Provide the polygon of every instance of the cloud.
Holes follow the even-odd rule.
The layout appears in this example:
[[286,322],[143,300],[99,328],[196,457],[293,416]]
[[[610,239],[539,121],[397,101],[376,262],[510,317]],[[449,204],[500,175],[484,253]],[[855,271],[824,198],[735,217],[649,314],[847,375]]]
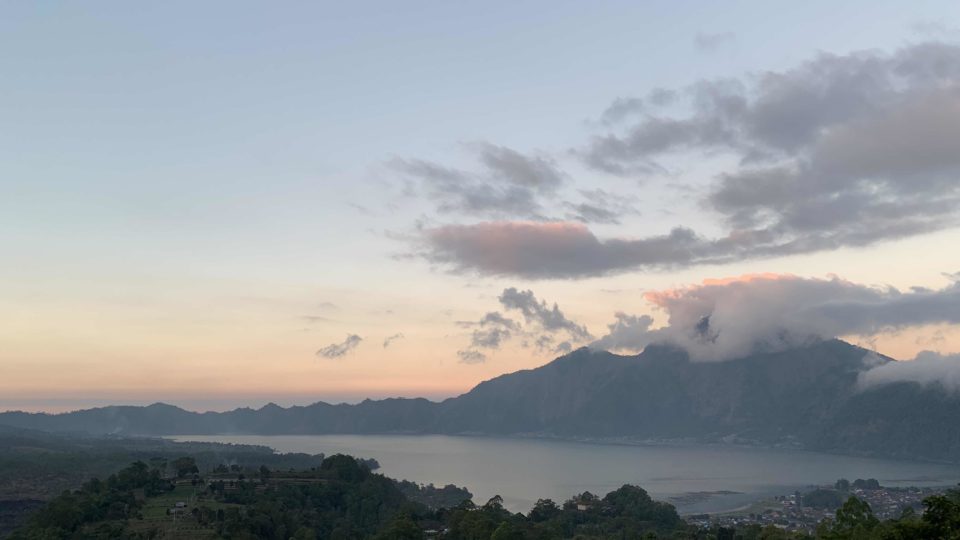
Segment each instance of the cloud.
[[586,223],[619,224],[622,216],[632,214],[639,214],[635,207],[636,198],[631,196],[615,195],[601,189],[579,190],[584,201],[577,203],[565,202],[564,206],[570,210],[566,218]]
[[873,367],[861,373],[858,378],[858,384],[860,388],[865,389],[888,384],[902,382],[911,382],[923,385],[939,385],[949,390],[955,391],[960,390],[960,354],[945,355],[930,351],[923,351],[918,354],[915,359],[907,361],[891,361]]
[[574,151],[589,167],[617,175],[658,174],[668,170],[664,164],[717,156],[718,173],[694,197],[705,215],[715,215],[720,232],[706,236],[683,226],[644,236],[598,238],[585,223],[616,224],[633,206],[613,206],[618,197],[581,190],[583,201],[561,201],[566,221],[547,219],[541,201],[555,192],[565,178],[547,158],[523,156],[493,145],[479,147],[484,173],[468,173],[422,164],[424,178],[439,177],[446,210],[479,216],[488,221],[439,225],[420,229],[414,241],[416,255],[454,271],[496,276],[576,279],[620,273],[719,264],[865,246],[956,227],[960,222],[960,46],[928,41],[889,53],[870,51],[840,55],[822,54],[787,69],[728,79],[700,81],[685,88],[658,90],[641,99],[617,98],[600,119],[610,129]]
[[[457,352],[463,362],[465,355],[473,361],[464,363],[478,363],[486,360],[486,356],[477,349],[498,350],[506,342],[518,335],[524,337],[524,347],[532,344],[540,352],[564,353],[572,350],[572,343],[594,339],[586,327],[567,318],[555,302],[551,308],[545,301],[537,299],[531,290],[521,291],[515,288],[506,288],[497,299],[505,311],[518,311],[524,316],[524,326],[499,312],[489,312],[477,322],[461,321],[455,324],[462,327],[473,328],[469,347]],[[556,334],[566,335],[567,339],[557,343]]]
[[565,181],[565,175],[556,166],[552,159],[541,157],[525,155],[508,148],[482,142],[470,145],[477,150],[480,161],[486,168],[491,178],[498,179],[504,182],[528,187],[544,193],[550,193],[556,190]]
[[[677,265],[814,252],[848,246],[863,246],[957,226],[960,203],[960,47],[939,43],[926,43],[907,47],[892,54],[861,52],[843,56],[824,54],[787,70],[736,79],[702,81],[673,94],[684,96],[688,114],[657,114],[646,110],[621,131],[598,136],[579,152],[588,166],[614,174],[630,175],[663,172],[662,157],[726,154],[735,158],[735,166],[723,168],[700,203],[720,215],[728,234],[703,241],[707,254],[675,259]],[[608,110],[620,119],[623,111],[637,112],[638,103],[620,97]],[[623,261],[616,256],[605,271],[624,271]],[[627,267],[642,270],[650,260],[637,258]],[[648,239],[642,238],[625,241],[609,240],[627,248]],[[538,274],[522,268],[518,275]]]
[[331,344],[318,350],[315,355],[330,359],[342,357],[355,348],[361,343],[362,339],[361,337],[355,334],[350,334],[343,342]]
[[732,32],[707,33],[699,32],[694,36],[694,44],[699,51],[712,52],[726,45],[733,43],[737,36]]
[[463,213],[477,216],[539,218],[543,211],[541,199],[554,197],[558,189],[566,180],[566,175],[550,157],[527,155],[505,147],[483,142],[466,145],[474,154],[480,166],[480,171],[476,172],[447,167],[430,161],[398,159],[389,164],[392,168],[417,182],[427,197],[435,201],[439,213]]
[[489,312],[477,323],[479,327],[473,331],[471,338],[471,347],[478,348],[499,349],[502,343],[510,339],[514,333],[520,331],[520,325],[511,319],[506,318],[501,314],[497,312]]
[[602,113],[599,120],[599,124],[609,126],[617,124],[627,119],[674,103],[677,97],[677,92],[671,89],[655,88],[647,94],[646,98],[630,97],[617,97]]
[[463,350],[456,352],[459,358],[459,362],[465,364],[474,364],[483,363],[487,360],[487,356],[480,352],[473,350]]
[[615,315],[616,322],[608,325],[608,333],[590,345],[593,348],[605,350],[627,350],[640,351],[650,343],[650,327],[653,323],[653,318],[648,315],[636,316],[617,311]]
[[503,343],[511,339],[514,334],[521,331],[520,324],[498,312],[489,312],[477,322],[462,321],[458,322],[458,326],[473,327],[469,348],[457,351],[462,363],[474,364],[484,362],[487,357],[476,349],[498,350]]
[[737,244],[747,244],[753,239],[745,237],[710,242],[686,228],[676,228],[667,234],[638,239],[598,239],[583,223],[567,222],[531,222],[501,221],[462,225],[446,225],[424,230],[418,255],[434,263],[447,266],[457,272],[475,272],[483,275],[514,276],[533,279],[562,278],[570,279],[605,275],[641,268],[662,268],[733,261],[738,252]]
[[608,125],[617,123],[644,110],[644,102],[641,98],[631,97],[624,98],[618,97],[605,109],[601,115],[601,122]]
[[609,326],[609,333],[590,345],[599,348],[614,348],[638,350],[651,343],[671,343],[686,349],[694,360],[722,360],[744,356],[759,350],[780,350],[818,339],[852,335],[868,336],[929,324],[960,324],[960,283],[954,282],[938,290],[917,288],[904,292],[895,288],[866,286],[837,278],[821,279],[772,274],[757,274],[722,280],[708,280],[700,285],[670,290],[645,293],[644,299],[667,315],[666,325],[653,329],[650,318],[618,314],[617,321]]
[[393,342],[399,339],[404,339],[404,335],[401,333],[396,334],[392,335],[385,338],[382,345],[384,349],[385,348],[389,347]]
[[310,315],[306,315],[299,318],[310,324],[324,322],[331,322],[333,319],[324,316]]
[[556,302],[550,308],[545,301],[538,300],[531,290],[521,291],[511,287],[504,290],[498,299],[505,309],[511,310],[517,310],[522,313],[527,324],[535,324],[544,331],[552,333],[564,331],[575,341],[581,341],[593,338],[585,326],[576,323],[567,318],[560,310]]

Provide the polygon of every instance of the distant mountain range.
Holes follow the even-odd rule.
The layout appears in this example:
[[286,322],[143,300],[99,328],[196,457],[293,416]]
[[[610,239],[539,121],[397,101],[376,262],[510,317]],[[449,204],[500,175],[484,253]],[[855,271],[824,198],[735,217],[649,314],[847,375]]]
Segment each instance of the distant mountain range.
[[59,414],[0,412],[0,424],[41,430],[136,435],[210,434],[339,434],[414,433],[514,435],[583,439],[685,441],[743,443],[880,456],[960,462],[960,395],[940,386],[901,382],[861,390],[857,384],[858,375],[869,367],[864,360],[869,351],[838,340],[827,340],[781,352],[759,353],[744,358],[720,362],[691,362],[683,350],[665,346],[650,346],[640,355],[624,356],[582,348],[536,369],[514,372],[481,383],[466,394],[437,403],[422,399],[367,400],[355,405],[322,403],[284,408],[271,404],[258,409],[242,408],[220,413],[197,413],[160,403],[144,407],[112,406]]

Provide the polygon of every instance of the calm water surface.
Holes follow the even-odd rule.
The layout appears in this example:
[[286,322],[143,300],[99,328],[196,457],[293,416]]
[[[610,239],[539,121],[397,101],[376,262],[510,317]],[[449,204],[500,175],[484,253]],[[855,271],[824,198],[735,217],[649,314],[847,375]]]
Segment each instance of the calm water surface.
[[266,445],[280,452],[341,453],[376,459],[383,467],[378,471],[390,477],[440,485],[451,483],[469,488],[478,504],[499,493],[510,510],[526,512],[538,498],[550,498],[559,502],[586,490],[601,496],[625,483],[638,484],[660,500],[702,492],[733,491],[737,494],[720,494],[671,500],[682,513],[727,511],[768,495],[786,494],[812,484],[832,483],[839,478],[875,478],[887,486],[951,485],[960,482],[960,467],[904,461],[863,458],[808,452],[704,445],[644,446],[578,443],[546,440],[428,435],[319,435],[315,436],[175,436],[175,440]]

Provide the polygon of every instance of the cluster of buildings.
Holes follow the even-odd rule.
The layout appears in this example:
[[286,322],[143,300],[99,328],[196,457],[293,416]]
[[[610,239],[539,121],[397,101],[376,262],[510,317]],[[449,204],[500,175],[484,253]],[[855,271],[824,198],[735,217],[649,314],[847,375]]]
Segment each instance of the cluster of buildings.
[[[756,524],[764,527],[770,525],[790,531],[801,531],[812,533],[822,520],[835,518],[836,507],[813,507],[804,503],[802,494],[798,492],[790,495],[780,496],[751,506],[749,510],[719,514],[702,514],[686,516],[687,522],[705,528],[718,525],[724,527],[743,527]],[[875,516],[882,520],[899,518],[905,509],[911,508],[919,515],[923,510],[923,499],[946,490],[948,488],[916,487],[893,488],[879,487],[875,489],[851,489],[847,492],[838,492],[838,500],[842,501],[851,496],[855,496],[869,504]],[[819,489],[834,489],[830,486]]]
[[946,488],[921,488],[917,487],[899,488],[882,488],[870,490],[863,490],[853,489],[852,494],[867,502],[871,507],[875,516],[881,519],[894,519],[900,517],[904,509],[911,507],[920,515],[923,510],[922,500],[935,494],[944,492]]

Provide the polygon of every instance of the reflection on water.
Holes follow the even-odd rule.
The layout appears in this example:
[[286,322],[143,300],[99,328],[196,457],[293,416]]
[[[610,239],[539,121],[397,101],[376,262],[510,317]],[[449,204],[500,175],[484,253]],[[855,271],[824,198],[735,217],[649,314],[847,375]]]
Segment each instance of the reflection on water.
[[379,471],[390,477],[440,485],[451,483],[469,488],[478,503],[499,493],[510,510],[526,512],[538,498],[550,498],[559,502],[585,490],[601,496],[625,483],[640,485],[656,498],[673,502],[682,513],[713,512],[735,508],[762,497],[788,493],[809,485],[831,483],[840,478],[874,478],[889,486],[956,484],[960,479],[960,467],[935,464],[781,450],[701,445],[655,446],[607,445],[532,439],[427,435],[321,435],[313,436],[180,436],[173,439],[265,445],[281,452],[340,453],[377,459],[383,468]]

